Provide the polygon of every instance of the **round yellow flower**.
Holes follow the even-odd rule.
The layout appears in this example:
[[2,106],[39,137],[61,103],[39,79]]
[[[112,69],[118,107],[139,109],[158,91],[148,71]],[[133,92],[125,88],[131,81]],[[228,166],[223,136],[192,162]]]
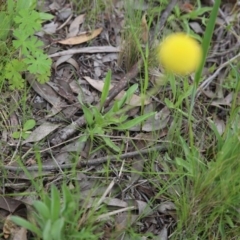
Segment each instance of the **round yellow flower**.
[[184,33],[174,33],[165,38],[159,46],[158,53],[158,59],[165,69],[170,72],[181,75],[186,75],[191,73],[195,71],[199,66],[201,62],[202,56],[202,49],[199,43],[194,39],[188,35]]

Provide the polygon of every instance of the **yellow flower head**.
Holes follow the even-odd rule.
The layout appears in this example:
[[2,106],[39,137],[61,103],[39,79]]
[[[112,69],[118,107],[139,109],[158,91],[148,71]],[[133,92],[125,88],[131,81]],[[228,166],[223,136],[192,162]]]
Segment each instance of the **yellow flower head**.
[[194,39],[188,35],[184,33],[174,33],[165,38],[159,46],[158,53],[158,59],[165,69],[170,72],[181,75],[186,75],[191,73],[195,71],[199,67],[202,57],[202,49],[198,42]]

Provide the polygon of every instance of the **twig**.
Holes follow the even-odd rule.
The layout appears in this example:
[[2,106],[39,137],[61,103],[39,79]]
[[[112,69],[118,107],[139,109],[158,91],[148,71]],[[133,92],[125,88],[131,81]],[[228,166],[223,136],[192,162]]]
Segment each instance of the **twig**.
[[169,16],[174,7],[177,3],[177,0],[172,0],[168,5],[166,9],[162,12],[164,13],[161,13],[160,22],[158,26],[155,31],[156,31],[156,33],[161,31],[163,28],[167,20],[167,19]]
[[[146,154],[155,151],[162,152],[167,150],[166,146],[162,145],[156,145],[156,146],[146,149],[125,153],[121,155],[115,155],[103,157],[95,159],[84,160],[79,160],[76,167],[79,169],[80,168],[86,166],[92,166],[107,162],[108,161],[116,161],[122,159],[133,157]],[[58,165],[60,166],[53,165],[43,165],[41,168],[42,171],[55,171],[59,170],[59,166],[62,170],[65,169],[70,169],[76,165],[74,164],[65,164],[63,165]],[[23,168],[22,167],[10,166],[3,166],[0,168],[7,170],[9,170],[15,172],[22,172]],[[36,166],[32,166],[30,167],[26,167],[25,170],[30,171],[38,171],[40,167]]]
[[197,90],[197,94],[196,97],[198,97],[200,95],[201,91],[202,91],[209,86],[209,85],[224,67],[228,66],[229,64],[235,60],[240,57],[240,53],[238,54],[232,58],[220,65],[216,71],[215,70],[214,74],[209,77],[203,82],[202,83],[198,88]]
[[[139,71],[139,65],[141,65],[142,61],[143,60],[139,60],[131,69],[120,81],[115,87],[111,89],[109,95],[104,104],[104,107],[107,107],[114,98],[127,86],[129,80],[137,76],[137,75]],[[83,116],[82,116],[75,121],[58,132],[56,136],[52,137],[50,141],[52,145],[55,145],[60,143],[66,140],[70,137],[76,132],[78,128],[83,127],[86,123],[85,117]],[[96,107],[100,109],[100,104],[97,104]]]
[[127,86],[129,80],[137,76],[138,73],[141,65],[142,63],[142,59],[141,59],[136,63],[135,63],[131,69],[120,81],[115,87],[111,89],[109,95],[106,100],[104,104],[104,107],[107,107],[114,98]]
[[50,58],[62,56],[67,55],[82,53],[90,53],[111,52],[120,52],[120,48],[111,46],[99,46],[97,47],[88,47],[76,49],[71,49],[59,52],[49,55]]
[[95,206],[93,206],[96,211],[98,208],[103,202],[106,198],[106,197],[110,192],[115,184],[116,180],[116,178],[114,178],[111,182],[108,187],[105,191],[101,197],[98,201],[98,202],[93,205]]
[[73,14],[71,14],[65,22],[55,30],[59,31],[61,29],[66,26],[73,16]]
[[115,210],[111,212],[104,214],[101,215],[96,218],[97,221],[101,221],[105,220],[105,221],[109,219],[110,216],[116,215],[120,213],[136,209],[136,207],[134,206],[128,206],[130,207],[120,208],[122,209]]
[[[63,173],[63,172],[60,165],[59,164],[55,157],[53,155],[51,150],[50,153],[50,154],[52,158],[57,166],[60,172]],[[50,146],[49,141],[48,143],[49,148]]]

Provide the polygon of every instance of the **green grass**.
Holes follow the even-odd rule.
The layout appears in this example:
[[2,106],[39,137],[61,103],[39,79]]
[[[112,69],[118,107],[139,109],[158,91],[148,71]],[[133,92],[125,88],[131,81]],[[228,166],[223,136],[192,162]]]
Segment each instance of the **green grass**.
[[[35,190],[30,190],[25,194],[34,195],[38,202],[34,204],[36,212],[29,224],[20,219],[16,220],[34,233],[34,239],[52,240],[57,239],[102,239],[107,232],[110,240],[126,236],[130,239],[139,239],[144,236],[154,239],[153,233],[141,229],[142,224],[149,219],[141,212],[133,223],[128,222],[124,228],[117,228],[114,215],[99,222],[99,218],[119,208],[111,206],[99,200],[104,196],[104,192],[114,179],[118,180],[111,189],[110,197],[124,200],[126,196],[133,199],[138,198],[148,203],[153,210],[165,202],[170,202],[176,207],[167,213],[160,213],[172,219],[168,226],[169,239],[174,240],[185,239],[189,240],[202,239],[237,239],[240,234],[240,225],[239,209],[240,195],[239,160],[240,152],[238,95],[240,88],[238,67],[236,63],[232,63],[229,79],[233,79],[233,84],[227,86],[234,92],[231,107],[225,120],[225,129],[223,135],[219,134],[213,122],[215,113],[209,110],[209,105],[196,98],[196,90],[204,77],[202,71],[211,43],[211,37],[218,6],[215,5],[204,36],[196,36],[202,43],[204,47],[204,58],[201,66],[195,76],[194,82],[186,78],[171,75],[167,76],[168,81],[158,87],[161,93],[153,92],[156,97],[170,109],[172,123],[168,127],[166,136],[158,141],[166,143],[167,151],[160,154],[156,151],[148,154],[145,158],[144,166],[142,170],[133,166],[132,161],[122,160],[113,162],[108,161],[101,167],[88,168],[79,170],[74,169],[61,173],[61,180],[57,188],[51,186],[48,190],[44,187],[46,179],[40,177],[35,178],[25,170],[26,174]],[[143,59],[138,89],[140,94],[145,95],[151,91],[151,86],[149,70],[157,66],[154,54],[155,50],[154,40],[156,36],[147,43],[143,43],[141,23],[143,12],[131,8],[126,0],[125,5],[125,12],[126,22],[122,33],[123,51],[119,59],[120,66],[128,71],[137,60]],[[153,142],[146,140],[136,141],[133,134],[129,133],[126,126],[117,128],[108,125],[116,123],[116,109],[125,115],[121,107],[126,99],[115,103],[115,107],[105,113],[103,109],[97,109],[91,106],[84,106],[83,110],[87,120],[87,127],[80,132],[88,132],[91,142],[92,152],[99,149],[124,150],[126,144],[135,147],[139,144],[147,145]],[[206,23],[202,11],[208,12],[210,8],[200,9],[200,1],[197,1],[195,14],[178,15],[180,9],[176,6],[167,23],[168,28],[163,30],[163,34],[158,33],[158,38],[167,33],[173,31],[173,27],[176,23],[186,32],[191,31],[188,25],[190,19],[194,17]],[[160,6],[153,5],[147,12],[148,27],[154,26],[155,22],[160,17],[156,14],[166,8],[168,1],[160,1]],[[83,1],[87,8],[94,7],[88,14],[97,16],[107,9],[106,5],[107,1]],[[32,118],[31,109],[26,106],[27,89],[19,105],[22,110],[22,121]],[[33,155],[39,165],[39,175],[43,174],[41,169],[42,159],[38,146],[32,146],[35,151]],[[101,99],[101,108],[106,100],[108,90],[108,77]],[[138,184],[150,190],[143,196],[136,189]],[[140,182],[133,182],[132,188],[128,189],[132,176],[140,175]],[[117,130],[121,130],[121,137],[117,139],[120,143],[111,138]],[[152,139],[157,139],[161,131],[152,132]],[[21,163],[21,149],[16,158]],[[71,157],[75,160],[79,157],[77,153]],[[76,10],[81,11],[82,6],[78,5]],[[20,195],[14,193],[8,195],[15,197]],[[111,124],[106,124],[107,117]],[[135,212],[128,211],[129,216]],[[144,104],[140,111],[144,112]],[[84,182],[90,186],[85,187]],[[95,202],[89,207],[91,201]],[[76,6],[78,1],[73,1]]]

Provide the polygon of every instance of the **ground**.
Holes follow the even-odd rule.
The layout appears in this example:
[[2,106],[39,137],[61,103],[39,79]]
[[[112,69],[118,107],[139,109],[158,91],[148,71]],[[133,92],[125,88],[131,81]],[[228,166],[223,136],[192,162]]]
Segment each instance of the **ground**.
[[[2,230],[1,239],[42,239],[46,240],[65,239],[211,239],[239,239],[240,233],[239,201],[240,197],[239,159],[240,153],[239,124],[239,33],[239,1],[222,1],[218,10],[218,1],[116,0],[80,1],[79,0],[37,1],[33,8],[27,12],[16,11],[13,22],[7,20],[0,27],[4,29],[9,26],[7,34],[0,35],[2,56],[1,61],[1,74],[0,125],[0,172],[1,176],[0,195],[0,225]],[[159,49],[168,34],[184,32],[198,43],[203,51],[202,65],[187,74],[178,74],[162,64]],[[0,7],[4,14],[13,8],[21,9],[25,1],[8,1]],[[179,59],[175,50],[167,55],[177,68]],[[186,56],[195,57],[186,44]],[[21,34],[27,28],[29,36]],[[184,48],[183,43],[175,49]],[[26,4],[34,4],[33,0]]]

